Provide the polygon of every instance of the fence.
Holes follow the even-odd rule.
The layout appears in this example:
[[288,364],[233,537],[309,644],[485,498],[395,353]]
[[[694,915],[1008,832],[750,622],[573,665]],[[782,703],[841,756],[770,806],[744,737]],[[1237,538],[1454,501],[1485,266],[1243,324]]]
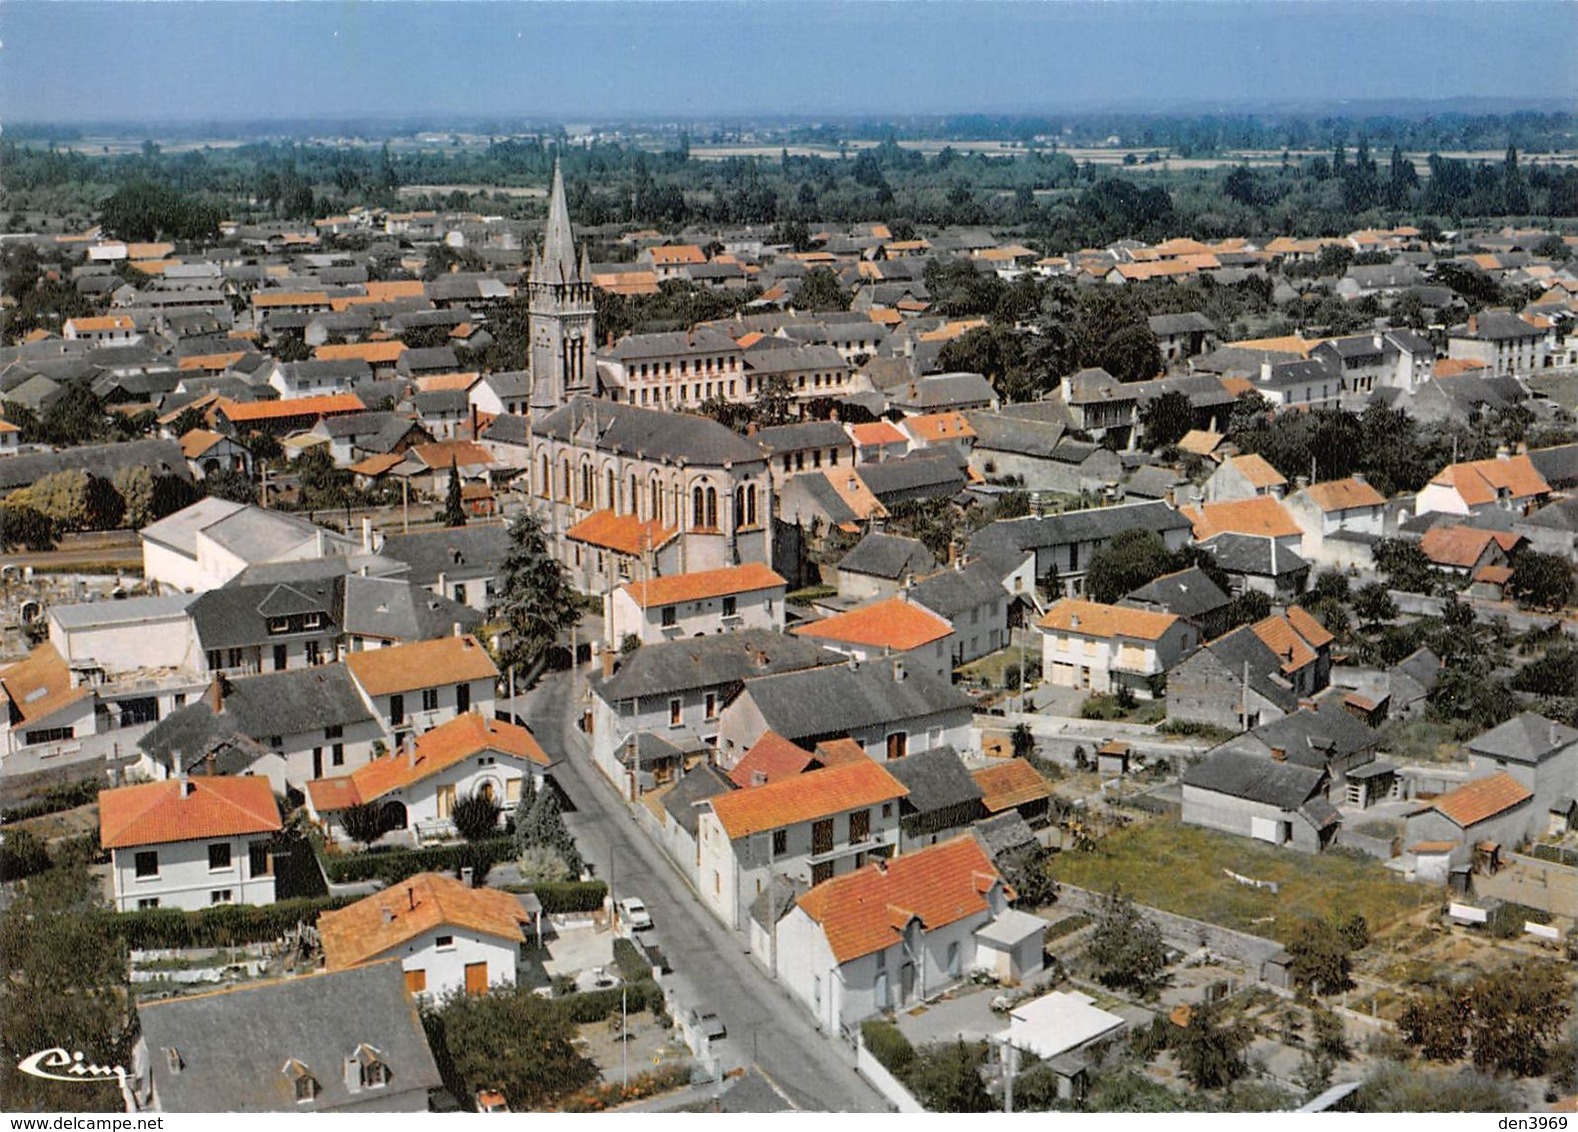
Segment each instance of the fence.
[[1514,903],[1564,917],[1578,917],[1578,869],[1518,854],[1508,854],[1504,858],[1504,867],[1493,874],[1474,876],[1474,891],[1482,898]]
[[856,1033],[856,1071],[878,1091],[895,1111],[902,1113],[925,1113],[925,1108],[909,1091],[867,1048],[863,1038]]
[[[1263,980],[1265,963],[1283,950],[1281,944],[1272,940],[1171,913],[1145,905],[1135,904],[1137,908],[1155,921],[1165,936],[1174,939],[1185,939],[1241,963],[1256,980]],[[1067,910],[1097,915],[1104,897],[1100,894],[1059,882],[1059,906]]]

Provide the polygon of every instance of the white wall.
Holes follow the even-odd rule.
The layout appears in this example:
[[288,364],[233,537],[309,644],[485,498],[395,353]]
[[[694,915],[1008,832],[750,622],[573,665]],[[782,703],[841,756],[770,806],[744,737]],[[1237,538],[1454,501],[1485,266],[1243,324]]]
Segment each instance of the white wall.
[[735,594],[736,614],[726,619],[723,613],[724,598],[718,597],[672,603],[676,617],[672,626],[664,626],[662,620],[663,606],[640,607],[625,586],[615,590],[605,605],[609,613],[608,641],[617,648],[627,634],[636,634],[643,643],[657,643],[661,641],[747,629],[783,630],[784,622],[784,586]]
[[[157,898],[161,907],[199,910],[212,905],[211,892],[230,889],[233,902],[260,905],[272,904],[275,899],[274,875],[252,877],[249,865],[249,843],[269,843],[268,833],[245,836],[177,842],[112,850],[112,871],[116,908],[120,911],[137,910],[140,900]],[[156,851],[159,856],[159,876],[137,879],[135,867],[136,854],[141,851]],[[224,870],[209,869],[208,846],[219,843],[229,843],[232,863]]]
[[[516,982],[516,970],[520,941],[483,934],[472,929],[451,925],[441,925],[404,944],[379,953],[368,962],[399,957],[403,971],[424,970],[426,975],[425,997],[432,1002],[453,991],[463,991],[465,986],[465,969],[468,964],[482,962],[487,964],[488,985],[513,987]],[[391,899],[404,899],[399,884],[387,889],[386,895]],[[452,944],[444,949],[437,946],[439,936],[451,936]]]
[[144,538],[142,542],[143,560],[145,579],[159,583],[160,587],[187,592],[204,592],[221,584],[223,579],[215,580],[202,568],[196,558],[189,557],[171,548]]
[[[399,731],[419,735],[456,717],[458,713],[457,684],[445,684],[436,686],[437,706],[433,709],[424,709],[422,688],[403,692],[403,708],[400,720],[392,720],[390,715],[392,695],[364,696],[380,726],[394,738]],[[479,713],[486,719],[493,719],[495,711],[495,682],[491,677],[470,681],[470,710]]]
[[148,668],[198,669],[200,656],[192,623],[183,611],[172,614],[135,621],[66,629],[51,615],[48,620],[50,641],[68,663],[91,659],[112,673]]

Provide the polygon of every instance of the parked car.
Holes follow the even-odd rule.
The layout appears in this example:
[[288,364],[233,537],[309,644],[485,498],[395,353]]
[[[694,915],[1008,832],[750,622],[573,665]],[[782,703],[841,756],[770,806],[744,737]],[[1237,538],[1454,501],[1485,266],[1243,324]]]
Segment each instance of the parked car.
[[696,1013],[698,1031],[710,1040],[720,1040],[727,1037],[727,1031],[724,1023],[721,1019],[710,1007],[698,1007]]
[[654,925],[651,916],[642,900],[636,897],[628,897],[619,901],[620,916],[631,931],[643,931],[651,929]]

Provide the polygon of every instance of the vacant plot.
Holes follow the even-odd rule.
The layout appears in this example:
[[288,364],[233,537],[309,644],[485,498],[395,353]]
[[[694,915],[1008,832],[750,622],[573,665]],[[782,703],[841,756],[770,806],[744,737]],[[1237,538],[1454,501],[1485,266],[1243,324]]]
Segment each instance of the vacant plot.
[[[1383,932],[1440,898],[1434,887],[1410,885],[1389,875],[1379,862],[1329,854],[1312,856],[1260,845],[1248,840],[1184,826],[1168,819],[1123,828],[1100,839],[1094,853],[1064,852],[1050,866],[1057,880],[1099,892],[1119,886],[1137,902],[1241,931],[1287,940],[1301,919],[1310,916],[1335,917],[1362,913],[1374,934]],[[1227,870],[1256,879],[1278,882],[1278,893],[1242,885],[1225,874]]]

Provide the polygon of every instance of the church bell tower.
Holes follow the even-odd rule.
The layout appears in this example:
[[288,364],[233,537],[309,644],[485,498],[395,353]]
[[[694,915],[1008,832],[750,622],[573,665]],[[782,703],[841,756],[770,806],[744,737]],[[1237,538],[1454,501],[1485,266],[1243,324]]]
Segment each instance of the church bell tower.
[[533,413],[552,411],[576,394],[595,394],[597,387],[594,356],[596,342],[594,293],[589,267],[584,251],[578,263],[560,166],[556,159],[550,197],[549,213],[544,237],[531,266],[527,282],[532,392],[530,406]]

